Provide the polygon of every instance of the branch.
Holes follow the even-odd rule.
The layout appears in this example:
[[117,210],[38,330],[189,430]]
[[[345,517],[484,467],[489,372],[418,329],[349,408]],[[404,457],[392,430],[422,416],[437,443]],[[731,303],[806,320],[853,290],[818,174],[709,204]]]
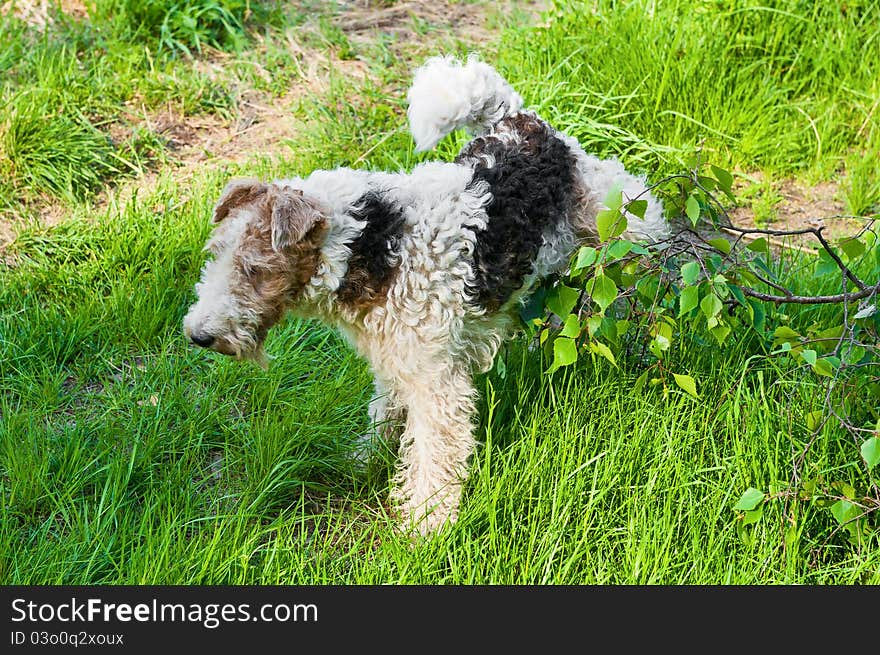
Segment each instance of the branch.
[[[774,239],[771,235],[768,235],[767,242],[777,247],[786,249],[795,250],[812,255],[816,255],[817,251],[807,247],[786,243],[778,239]],[[738,231],[734,228],[722,227],[721,230],[722,231],[750,242],[759,239],[760,237]]]
[[[727,227],[726,231],[733,231],[742,234],[756,233],[774,236],[789,236],[811,234],[817,238],[821,245],[838,267],[852,283],[862,291],[864,291],[869,288],[867,284],[856,276],[843,262],[837,254],[836,254],[822,234],[823,228],[808,228],[787,231],[779,230],[753,229],[739,228],[732,225]],[[828,302],[842,302],[840,300]]]
[[815,296],[802,296],[790,294],[783,296],[779,296],[762,293],[747,287],[741,287],[744,295],[761,300],[778,304],[788,303],[799,304],[822,304],[845,303],[866,298],[878,293],[880,293],[880,283],[874,286],[866,287],[855,293],[845,293],[833,295]]

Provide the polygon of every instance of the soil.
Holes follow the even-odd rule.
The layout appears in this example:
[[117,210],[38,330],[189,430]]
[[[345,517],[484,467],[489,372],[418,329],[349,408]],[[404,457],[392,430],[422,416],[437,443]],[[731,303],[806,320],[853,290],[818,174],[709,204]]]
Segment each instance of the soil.
[[[754,213],[748,201],[728,211],[732,224],[742,228],[754,228],[787,231],[795,231],[807,228],[824,228],[823,235],[831,241],[856,234],[866,226],[866,219],[847,215],[846,206],[842,199],[838,184],[833,181],[822,182],[811,186],[792,180],[785,180],[773,186],[780,198],[773,208],[774,217],[768,222],[756,222]],[[778,237],[777,241],[801,248],[815,248],[819,245],[815,237],[808,235]],[[760,179],[761,174],[749,176]],[[736,187],[733,192],[738,195]]]
[[[236,115],[231,121],[210,115],[185,116],[171,107],[152,113],[146,111],[133,100],[124,111],[128,119],[107,127],[111,137],[122,141],[132,129],[142,124],[166,140],[170,168],[182,185],[197,171],[245,161],[257,153],[269,157],[289,151],[288,143],[297,133],[294,107],[305,94],[322,94],[329,86],[329,74],[332,69],[349,77],[363,78],[368,74],[367,65],[356,59],[343,59],[326,50],[308,49],[289,37],[289,48],[306,64],[304,79],[280,98],[251,89],[242,91],[238,99]],[[423,44],[429,46],[436,38],[436,31],[424,30],[425,25],[442,30],[463,41],[477,43],[484,42],[493,34],[486,21],[489,10],[502,11],[513,3],[431,1],[405,2],[392,4],[360,1],[340,2],[341,11],[332,22],[355,44],[376,39],[379,34],[394,36],[392,43]],[[96,213],[107,206],[113,193],[123,204],[136,195],[141,197],[155,186],[160,174],[154,170],[100,193],[94,201]],[[42,25],[52,19],[48,11],[52,3],[46,0],[0,3],[0,12],[11,10],[33,24]],[[36,220],[40,225],[53,225],[64,219],[68,213],[63,205],[46,198],[38,204]],[[198,65],[203,73],[218,75],[232,55],[212,50]],[[23,221],[14,217],[10,220],[0,220],[0,254],[13,239],[17,225]],[[77,17],[88,15],[84,3],[77,0],[63,0],[60,4],[63,11]],[[517,0],[516,6],[535,15],[545,7],[543,2]]]

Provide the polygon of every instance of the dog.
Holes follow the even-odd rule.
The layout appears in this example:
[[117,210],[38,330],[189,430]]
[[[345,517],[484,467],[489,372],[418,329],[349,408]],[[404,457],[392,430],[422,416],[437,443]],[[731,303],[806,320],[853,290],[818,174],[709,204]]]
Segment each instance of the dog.
[[287,313],[333,325],[372,366],[375,390],[368,412],[380,436],[399,439],[399,461],[391,492],[405,529],[428,535],[456,520],[469,457],[474,449],[475,373],[489,370],[499,346],[516,329],[518,310],[540,280],[565,270],[578,246],[598,243],[596,217],[609,190],[617,184],[626,198],[642,197],[649,204],[642,218],[628,215],[627,239],[652,242],[669,236],[660,201],[648,192],[645,179],[628,173],[617,160],[602,160],[584,152],[575,139],[554,129],[534,112],[523,108],[523,100],[495,69],[473,56],[463,62],[447,56],[430,59],[416,72],[408,97],[408,121],[418,151],[430,149],[454,129],[467,128],[474,136],[452,162],[422,162],[410,172],[376,172],[339,168],[271,182],[248,179],[230,180],[213,209],[215,227],[205,249],[211,254],[195,287],[198,298],[184,319],[184,334],[195,345],[238,358],[266,362],[262,345],[271,327]]

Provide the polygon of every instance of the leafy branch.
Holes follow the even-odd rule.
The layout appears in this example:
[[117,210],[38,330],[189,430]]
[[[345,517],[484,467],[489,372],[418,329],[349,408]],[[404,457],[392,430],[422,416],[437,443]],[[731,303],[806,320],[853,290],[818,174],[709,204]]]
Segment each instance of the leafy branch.
[[[858,450],[857,458],[869,480],[864,493],[849,492],[836,500],[830,512],[854,539],[862,537],[868,518],[880,509],[880,492],[874,470],[880,463],[880,350],[877,345],[880,314],[874,301],[880,291],[880,248],[873,218],[854,236],[831,242],[820,227],[789,230],[734,227],[720,195],[735,203],[732,175],[719,167],[702,165],[698,157],[689,171],[665,177],[632,199],[615,189],[604,199],[605,208],[597,214],[598,243],[578,249],[566,275],[542,288],[521,314],[529,331],[538,339],[551,363],[548,373],[576,363],[581,356],[600,357],[617,367],[621,358],[634,362],[641,371],[632,388],[636,394],[655,387],[665,396],[675,392],[699,399],[699,380],[676,365],[682,342],[693,348],[706,345],[705,334],[719,347],[757,338],[758,356],[774,362],[781,376],[812,373],[825,391],[821,409],[802,419],[811,436],[799,455],[794,457],[790,488],[765,497],[784,500],[787,514],[790,500],[804,484],[803,467],[810,449],[831,419],[851,435]],[[664,199],[676,228],[668,239],[652,244],[636,244],[624,238],[629,217],[645,218],[648,191]],[[839,277],[840,293],[797,293],[793,282],[807,274],[817,281]],[[815,249],[787,245],[782,239],[808,235],[816,241]],[[759,518],[758,505],[742,511],[740,528]],[[790,316],[781,311],[788,305],[811,313]],[[833,498],[834,489],[828,488],[824,497]],[[850,525],[853,520],[861,526],[858,531]],[[818,313],[809,306],[828,308]]]

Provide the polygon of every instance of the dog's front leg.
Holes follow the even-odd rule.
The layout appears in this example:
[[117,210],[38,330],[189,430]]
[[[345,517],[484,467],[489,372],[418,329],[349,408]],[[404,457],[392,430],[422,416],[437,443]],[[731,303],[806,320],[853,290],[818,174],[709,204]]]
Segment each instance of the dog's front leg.
[[389,385],[382,382],[377,374],[374,379],[374,394],[368,406],[368,413],[370,420],[370,425],[367,431],[359,437],[355,450],[355,456],[359,461],[367,462],[377,450],[385,444],[393,448],[399,439],[406,420],[406,412],[400,400]]
[[397,394],[393,391],[392,386],[384,383],[377,374],[374,379],[374,394],[368,406],[368,412],[371,422],[371,430],[382,439],[388,441],[393,441],[398,439],[404,427],[406,416],[406,412]]
[[434,362],[424,367],[424,374],[411,384],[401,386],[398,392],[406,407],[406,422],[400,445],[401,462],[395,481],[394,497],[400,504],[407,529],[414,529],[422,534],[429,534],[456,520],[462,485],[467,474],[467,461],[474,448],[472,417],[475,411],[475,394],[470,374],[451,365],[443,366]]

